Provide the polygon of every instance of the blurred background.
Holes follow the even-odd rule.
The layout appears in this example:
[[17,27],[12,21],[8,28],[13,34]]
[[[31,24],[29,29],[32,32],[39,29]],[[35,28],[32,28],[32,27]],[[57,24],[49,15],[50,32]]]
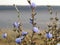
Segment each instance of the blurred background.
[[[17,18],[18,14],[16,10],[13,6],[8,6],[0,5],[0,28],[13,28],[13,25],[12,24],[19,19],[18,18],[18,16]],[[37,22],[37,26],[41,27],[39,28],[43,30],[47,29],[47,23],[48,23],[50,18],[54,16],[55,16],[56,13],[55,13],[57,10],[57,15],[60,20],[60,6],[52,6],[53,10],[53,15],[52,13],[53,16],[50,15],[48,11],[48,8],[45,6],[37,6],[36,9],[36,13],[37,13],[35,17],[35,22]],[[17,6],[20,11],[20,17],[21,15],[20,19],[22,20],[22,24],[24,25],[22,25],[24,30],[28,30],[32,28],[32,24],[31,26],[29,18],[30,20],[31,17],[31,10],[30,6]],[[59,22],[60,22],[60,21],[59,20]]]

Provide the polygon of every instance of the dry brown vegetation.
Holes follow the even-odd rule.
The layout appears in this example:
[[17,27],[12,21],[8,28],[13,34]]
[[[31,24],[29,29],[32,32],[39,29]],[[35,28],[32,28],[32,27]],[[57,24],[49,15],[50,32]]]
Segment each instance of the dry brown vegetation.
[[[17,32],[12,31],[14,30],[5,29],[1,29],[0,32],[0,45],[16,45],[15,38],[16,40],[16,37],[20,34]],[[33,38],[33,42],[37,44],[34,45],[45,45],[45,44],[44,40],[46,40],[46,38],[44,38],[45,32],[46,31],[40,31],[41,34],[37,35],[39,34],[35,34]],[[22,43],[22,45],[25,45],[25,43],[29,43],[31,38],[32,31],[31,30],[27,31],[29,32],[28,35],[27,35]],[[2,38],[2,34],[6,32],[8,35],[6,39]]]

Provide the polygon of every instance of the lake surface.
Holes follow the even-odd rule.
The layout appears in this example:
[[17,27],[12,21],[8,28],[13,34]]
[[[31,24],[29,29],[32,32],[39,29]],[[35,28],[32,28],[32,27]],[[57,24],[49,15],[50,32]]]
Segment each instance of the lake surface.
[[[17,17],[18,14],[13,6],[0,6],[0,28],[12,28],[14,26],[12,24],[19,19]],[[53,17],[49,14],[48,9],[46,6],[37,6],[36,9],[37,15],[35,17],[37,23],[37,27],[38,26],[42,29],[47,29],[47,22],[49,21],[50,17]],[[29,23],[29,21],[30,23],[29,18],[31,18],[31,11],[30,6],[18,6],[18,8],[20,11],[21,19],[20,17],[21,21],[22,19],[23,29],[31,29],[32,27],[33,26]],[[53,16],[55,16],[55,12],[57,11],[59,20],[60,18],[60,6],[53,6],[53,10],[54,8],[53,12]]]

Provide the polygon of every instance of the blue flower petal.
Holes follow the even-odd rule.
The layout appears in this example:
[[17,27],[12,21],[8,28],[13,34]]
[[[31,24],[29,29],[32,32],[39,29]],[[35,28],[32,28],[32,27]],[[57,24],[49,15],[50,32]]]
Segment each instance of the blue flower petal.
[[16,23],[13,23],[13,26],[17,28],[19,27],[19,23],[18,22],[14,22]]
[[36,33],[39,33],[40,32],[38,28],[37,27],[33,27],[33,31]]
[[31,5],[32,8],[35,8],[36,7],[35,3],[32,2]]
[[27,32],[22,32],[22,34],[23,36],[29,33]]
[[52,38],[52,34],[50,32],[46,34],[47,39],[48,38]]
[[1,37],[6,38],[7,37],[7,33],[5,33],[1,35],[3,36]]
[[22,40],[20,39],[22,38],[16,38],[16,40],[15,40],[17,44],[20,44]]
[[22,37],[16,38],[15,42],[18,44],[20,44],[24,38],[24,36],[20,36]]

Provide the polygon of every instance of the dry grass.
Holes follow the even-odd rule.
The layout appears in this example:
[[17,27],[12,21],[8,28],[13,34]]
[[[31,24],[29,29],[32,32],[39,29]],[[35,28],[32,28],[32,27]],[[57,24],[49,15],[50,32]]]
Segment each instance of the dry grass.
[[[19,33],[12,31],[12,29],[2,29],[0,30],[0,45],[16,45],[15,40],[17,36],[19,35]],[[33,42],[35,42],[36,43],[36,45],[45,45],[45,43],[44,40],[46,40],[46,38],[44,38],[44,35],[45,35],[45,31],[40,31],[41,35],[38,35],[36,34],[34,35],[34,37],[33,37]],[[23,41],[22,43],[29,43],[31,39],[31,34],[32,34],[32,31],[31,30],[28,31],[26,30],[28,32],[30,33],[25,37],[25,39],[24,39],[25,41]],[[7,39],[2,38],[2,36],[1,35],[6,32],[8,34]],[[24,44],[21,44],[24,45]],[[42,35],[42,36],[41,36]]]

